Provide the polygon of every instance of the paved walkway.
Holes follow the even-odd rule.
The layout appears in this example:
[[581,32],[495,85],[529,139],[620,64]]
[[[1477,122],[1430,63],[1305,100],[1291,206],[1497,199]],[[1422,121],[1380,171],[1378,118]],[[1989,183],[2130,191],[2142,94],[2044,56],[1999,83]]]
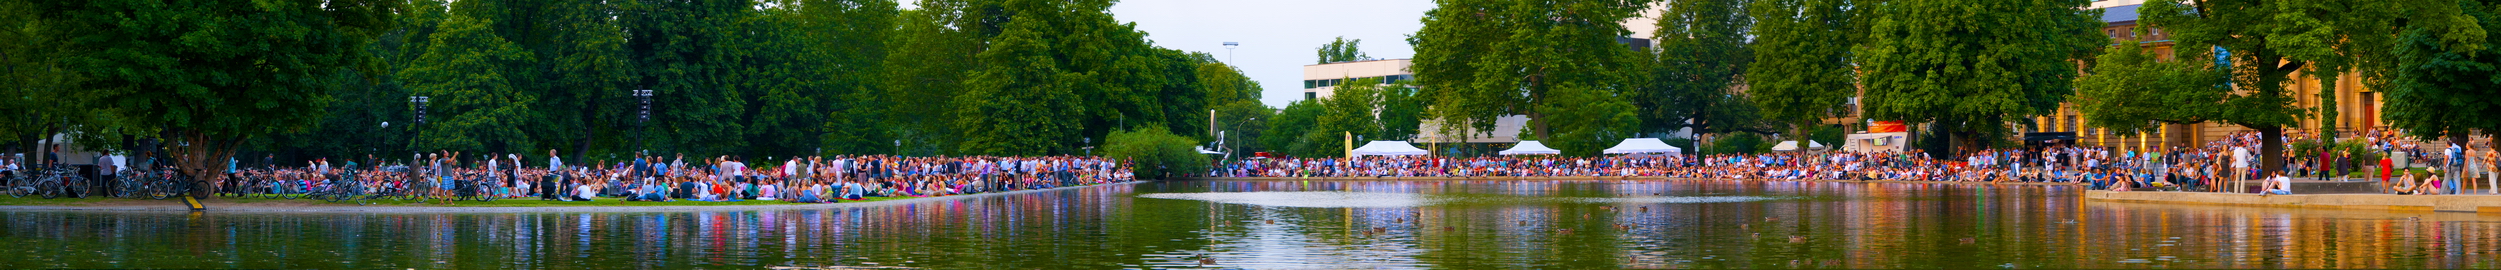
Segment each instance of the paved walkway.
[[2085,200],[2096,201],[2245,206],[2306,208],[2411,211],[2474,212],[2484,214],[2501,214],[2501,195],[2401,195],[2379,194],[2316,194],[2272,195],[2196,192],[2120,192],[2094,190],[2085,192]]
[[[1146,181],[1122,183],[1063,187],[1058,188],[936,197],[902,199],[881,201],[814,204],[689,206],[562,206],[555,207],[427,206],[273,206],[246,204],[227,204],[209,203],[208,212],[322,212],[345,213],[553,213],[576,212],[665,212],[720,211],[794,210],[803,209],[832,209],[899,205],[924,202],[967,199],[1063,190],[1134,184]],[[190,211],[187,207],[172,200],[164,205],[126,206],[0,206],[0,211]],[[614,201],[602,201],[590,203],[609,203]]]
[[1736,179],[1714,178],[1678,178],[1647,176],[1628,177],[1620,176],[1593,177],[1583,176],[1569,176],[1567,177],[1311,177],[1307,178],[1285,177],[1216,177],[1184,178],[1179,180],[1234,181],[1593,181],[1750,181],[1815,182],[1850,183],[1915,184],[1998,185],[2037,185],[2060,186],[2078,186],[2082,183],[2034,182],[1977,182],[1931,181],[1863,180],[1778,179]]

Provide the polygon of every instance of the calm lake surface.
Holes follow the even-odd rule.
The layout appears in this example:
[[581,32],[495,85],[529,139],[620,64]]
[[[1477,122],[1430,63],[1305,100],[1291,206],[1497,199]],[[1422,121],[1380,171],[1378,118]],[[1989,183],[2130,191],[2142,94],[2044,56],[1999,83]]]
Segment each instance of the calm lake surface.
[[1106,186],[873,207],[812,210],[643,213],[407,214],[311,213],[0,212],[0,268],[519,268],[610,269],[757,268],[763,266],[896,266],[945,269],[1238,268],[1454,268],[1459,269],[1742,268],[2501,268],[2501,215],[2084,203],[2074,187],[1713,181],[1339,182],[1175,181]]

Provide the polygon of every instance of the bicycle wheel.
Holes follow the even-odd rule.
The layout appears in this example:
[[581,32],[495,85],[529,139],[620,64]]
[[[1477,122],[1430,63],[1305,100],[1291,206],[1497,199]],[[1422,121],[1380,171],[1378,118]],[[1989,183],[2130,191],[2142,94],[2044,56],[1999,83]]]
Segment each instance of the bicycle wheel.
[[487,187],[485,191],[480,191],[478,197],[480,202],[491,202],[496,200],[502,196],[502,195],[495,192],[496,188],[491,187]]
[[169,177],[165,181],[159,188],[158,194],[152,195],[160,200],[171,198],[177,196],[187,196],[193,189],[193,185],[197,182],[188,180],[180,180]]
[[59,183],[57,178],[53,178],[49,179],[38,181],[37,189],[44,199],[55,199],[64,195],[64,186]]
[[175,190],[180,188],[181,183],[167,179],[162,180],[152,181],[146,194],[150,199],[157,200],[162,200],[167,199],[173,196],[177,193]]
[[325,201],[332,203],[337,203],[345,201],[351,198],[351,195],[345,192],[344,188],[336,187],[332,187],[323,192],[320,197]]
[[21,198],[28,195],[33,195],[34,190],[31,186],[24,183],[25,179],[19,178],[12,178],[5,181],[11,185],[4,187],[7,189],[6,193],[13,198]]
[[136,198],[145,188],[141,183],[126,176],[113,181],[116,185],[108,196],[119,198]]

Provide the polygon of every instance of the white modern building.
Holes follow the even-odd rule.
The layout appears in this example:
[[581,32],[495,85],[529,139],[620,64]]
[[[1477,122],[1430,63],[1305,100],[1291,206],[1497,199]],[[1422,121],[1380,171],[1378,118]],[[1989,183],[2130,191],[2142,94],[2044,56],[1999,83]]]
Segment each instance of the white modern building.
[[1411,59],[1377,59],[1371,60],[1308,65],[1303,67],[1303,91],[1305,99],[1322,99],[1332,95],[1337,85],[1350,80],[1368,78],[1378,78],[1384,84],[1404,81],[1413,79],[1413,73],[1408,68],[1413,65]]

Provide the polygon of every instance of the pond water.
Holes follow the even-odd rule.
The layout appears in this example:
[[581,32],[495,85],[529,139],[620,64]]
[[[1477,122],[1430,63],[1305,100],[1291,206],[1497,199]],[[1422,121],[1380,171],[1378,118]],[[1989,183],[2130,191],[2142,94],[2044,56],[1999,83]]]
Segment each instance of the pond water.
[[636,213],[406,214],[328,213],[0,212],[1,268],[593,268],[752,268],[762,266],[1056,269],[1079,268],[1457,268],[1462,269],[1599,268],[2501,268],[2501,215],[2085,203],[2073,187],[1714,181],[1449,181],[1421,182],[1177,181],[1105,186],[883,206],[811,210]]

